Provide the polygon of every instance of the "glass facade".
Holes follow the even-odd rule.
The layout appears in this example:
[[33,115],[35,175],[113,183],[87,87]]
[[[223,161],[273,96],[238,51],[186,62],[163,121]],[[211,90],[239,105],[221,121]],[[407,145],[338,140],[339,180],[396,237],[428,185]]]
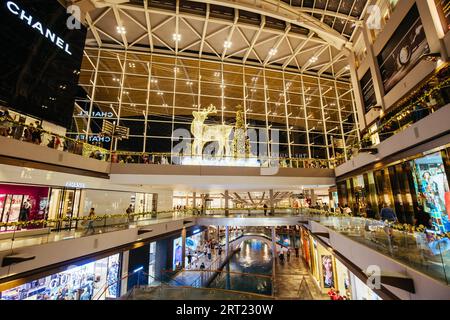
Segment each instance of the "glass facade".
[[[185,129],[190,132],[193,113],[212,104],[216,107],[217,112],[206,119],[204,124],[235,124],[238,106],[242,107],[245,128],[270,136],[271,131],[279,130],[279,138],[269,141],[270,148],[279,150],[280,157],[291,158],[308,158],[331,159],[347,155],[349,146],[359,141],[359,132],[355,123],[356,115],[352,89],[349,82],[310,75],[228,63],[160,55],[89,48],[85,50],[80,77],[80,84],[87,96],[77,98],[70,137],[88,141],[108,149],[131,152],[170,153],[176,142],[171,138],[175,129]],[[129,138],[111,143],[111,138],[104,136],[104,121],[129,128]],[[267,144],[249,134],[253,154],[262,148],[267,148]]]
[[384,204],[395,210],[398,222],[415,225],[418,219],[422,221],[418,215],[419,206],[430,215],[431,223],[430,228],[440,232],[450,232],[449,216],[450,210],[450,195],[448,181],[449,168],[448,163],[450,149],[446,146],[433,151],[424,153],[398,163],[392,164],[378,170],[366,172],[357,176],[337,182],[340,205],[348,204],[354,215],[365,216],[369,214],[366,207],[370,206],[374,214],[371,218],[377,218]]

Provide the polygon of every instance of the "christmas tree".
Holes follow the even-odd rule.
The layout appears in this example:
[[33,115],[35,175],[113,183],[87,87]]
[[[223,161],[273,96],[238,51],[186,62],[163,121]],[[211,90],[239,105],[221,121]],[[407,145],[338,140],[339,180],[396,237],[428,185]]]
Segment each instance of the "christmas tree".
[[234,134],[232,146],[233,148],[233,154],[234,158],[248,158],[250,151],[250,143],[247,135],[246,126],[245,128],[243,109],[241,105],[239,105],[235,108],[237,109],[236,116],[236,122],[234,128]]

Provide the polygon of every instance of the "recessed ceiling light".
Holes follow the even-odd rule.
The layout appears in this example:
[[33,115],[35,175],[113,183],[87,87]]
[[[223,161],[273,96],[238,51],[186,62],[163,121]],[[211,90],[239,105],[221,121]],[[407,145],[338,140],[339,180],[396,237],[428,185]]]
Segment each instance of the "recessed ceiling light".
[[178,73],[179,72],[179,68],[178,67],[174,67],[174,69],[173,69],[175,73]]
[[129,67],[134,68],[135,67],[135,63],[129,62]]
[[314,63],[318,61],[318,58],[315,56],[314,56],[310,58],[309,61],[310,63]]
[[173,40],[176,42],[181,40],[181,34],[174,33],[172,36]]
[[227,40],[227,41],[224,42],[224,48],[228,48],[227,49],[231,47],[232,46],[232,42]]
[[193,82],[191,81],[186,81],[186,85],[191,86],[193,85]]
[[219,77],[221,74],[221,73],[217,71],[213,73],[215,74],[214,75],[215,77]]
[[126,32],[126,28],[123,26],[116,26],[116,31],[120,34],[125,34]]
[[161,95],[159,96],[163,95],[163,92],[159,91],[158,90],[157,95]]
[[276,49],[278,48],[273,48],[269,50],[269,56],[272,56],[276,54],[278,50]]

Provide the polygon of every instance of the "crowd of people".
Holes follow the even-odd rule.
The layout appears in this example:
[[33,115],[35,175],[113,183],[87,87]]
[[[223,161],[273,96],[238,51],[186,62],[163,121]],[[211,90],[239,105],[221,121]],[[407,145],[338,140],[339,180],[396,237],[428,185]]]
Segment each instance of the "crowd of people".
[[187,247],[187,255],[186,253],[187,260],[187,264],[186,269],[198,269],[203,270],[206,268],[205,261],[200,261],[200,257],[205,257],[210,264],[214,256],[221,256],[223,251],[221,244],[217,240],[213,239],[199,245],[193,250]]
[[335,289],[333,286],[327,293],[331,300],[349,300],[349,298],[345,295],[341,295],[339,290],[335,290]]

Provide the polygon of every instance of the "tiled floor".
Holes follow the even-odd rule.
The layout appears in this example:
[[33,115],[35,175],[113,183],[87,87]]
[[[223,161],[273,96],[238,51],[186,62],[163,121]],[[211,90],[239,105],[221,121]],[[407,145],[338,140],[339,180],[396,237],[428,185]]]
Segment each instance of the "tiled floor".
[[274,287],[274,296],[278,299],[283,299],[288,300],[292,299],[305,300],[328,300],[329,298],[326,294],[322,294],[313,279],[301,257],[296,258],[291,256],[289,260],[282,263],[277,259],[275,268]]

